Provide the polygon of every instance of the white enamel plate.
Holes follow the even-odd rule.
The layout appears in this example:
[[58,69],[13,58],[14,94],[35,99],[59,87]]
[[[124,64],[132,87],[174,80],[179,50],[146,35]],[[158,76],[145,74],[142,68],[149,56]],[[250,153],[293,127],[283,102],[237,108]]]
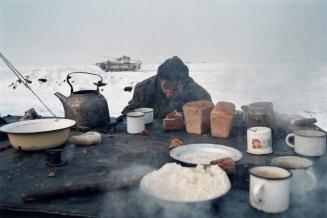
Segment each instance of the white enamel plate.
[[227,146],[216,144],[210,144],[200,143],[198,144],[189,144],[181,146],[178,147],[170,151],[170,157],[178,161],[189,164],[209,164],[211,161],[227,157],[231,157],[234,161],[239,161],[242,157],[242,153],[238,150],[234,148]]

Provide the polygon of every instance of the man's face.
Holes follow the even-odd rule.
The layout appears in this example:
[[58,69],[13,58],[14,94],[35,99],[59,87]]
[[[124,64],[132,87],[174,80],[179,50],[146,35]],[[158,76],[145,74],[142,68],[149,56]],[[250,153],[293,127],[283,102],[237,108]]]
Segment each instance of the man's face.
[[174,82],[167,80],[163,79],[161,80],[160,81],[160,87],[163,93],[168,100],[174,99],[176,97],[181,93],[185,84],[185,81],[172,81]]

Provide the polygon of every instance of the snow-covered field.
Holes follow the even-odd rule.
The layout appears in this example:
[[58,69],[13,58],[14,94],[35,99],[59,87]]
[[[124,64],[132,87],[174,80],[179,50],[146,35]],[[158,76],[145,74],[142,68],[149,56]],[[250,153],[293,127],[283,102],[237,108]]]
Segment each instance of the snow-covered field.
[[[189,63],[190,74],[197,82],[208,90],[214,102],[221,101],[233,101],[239,110],[241,105],[257,101],[270,101],[274,103],[274,110],[283,113],[299,113],[306,116],[316,117],[320,126],[327,130],[327,63],[248,63],[244,64],[226,63]],[[78,71],[95,73],[101,75],[107,85],[101,88],[101,92],[107,99],[111,116],[117,116],[131,98],[133,93],[124,91],[124,87],[129,86],[134,87],[136,83],[155,74],[159,64],[143,65],[141,70],[137,72],[103,72],[94,65],[84,66],[62,67],[57,66],[49,67],[41,67],[17,68],[22,74],[28,76],[32,82],[31,87],[44,101],[57,116],[64,116],[64,111],[61,102],[53,93],[60,92],[66,96],[70,95],[70,87],[64,81],[68,73]],[[9,69],[2,65],[0,69],[1,80],[0,111],[2,117],[8,114],[20,115],[33,106],[40,115],[50,115],[41,104],[23,84],[18,83],[16,77]],[[73,76],[72,80],[76,90],[85,89],[95,89],[93,82],[97,81],[97,77],[82,74]],[[46,78],[47,82],[37,81],[41,78]]]

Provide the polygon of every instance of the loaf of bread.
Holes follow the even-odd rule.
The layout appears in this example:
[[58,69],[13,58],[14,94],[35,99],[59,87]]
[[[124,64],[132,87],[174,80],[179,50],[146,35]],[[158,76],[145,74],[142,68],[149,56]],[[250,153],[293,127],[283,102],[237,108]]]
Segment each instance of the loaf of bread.
[[207,131],[210,127],[210,114],[214,106],[213,102],[203,100],[199,100],[199,101],[190,102],[183,105],[183,110],[185,122],[186,130],[188,133],[201,134],[202,134]]
[[216,104],[210,115],[211,131],[211,135],[214,137],[222,138],[226,138],[229,136],[232,126],[233,117],[235,109],[235,105],[233,103],[229,102],[225,102],[221,101]]
[[71,136],[69,139],[69,142],[76,145],[92,145],[101,144],[101,134],[97,132],[94,132],[91,131],[84,133],[80,135]]
[[166,118],[163,119],[163,124],[164,130],[168,131],[173,130],[182,130],[184,126],[184,119],[182,114],[176,111],[175,111],[168,114],[167,114]]

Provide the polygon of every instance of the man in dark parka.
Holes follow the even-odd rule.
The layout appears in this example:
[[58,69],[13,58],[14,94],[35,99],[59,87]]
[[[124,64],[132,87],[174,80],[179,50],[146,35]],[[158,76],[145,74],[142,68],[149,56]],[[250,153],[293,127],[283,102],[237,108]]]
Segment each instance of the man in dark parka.
[[134,91],[133,98],[129,102],[122,112],[123,115],[137,108],[144,107],[149,107],[154,109],[154,118],[164,118],[167,114],[176,110],[177,111],[182,112],[182,107],[185,103],[198,100],[205,100],[212,101],[209,93],[189,76],[189,70],[182,60],[176,56],[166,60],[166,61],[158,67],[157,73],[158,74],[136,84]]

